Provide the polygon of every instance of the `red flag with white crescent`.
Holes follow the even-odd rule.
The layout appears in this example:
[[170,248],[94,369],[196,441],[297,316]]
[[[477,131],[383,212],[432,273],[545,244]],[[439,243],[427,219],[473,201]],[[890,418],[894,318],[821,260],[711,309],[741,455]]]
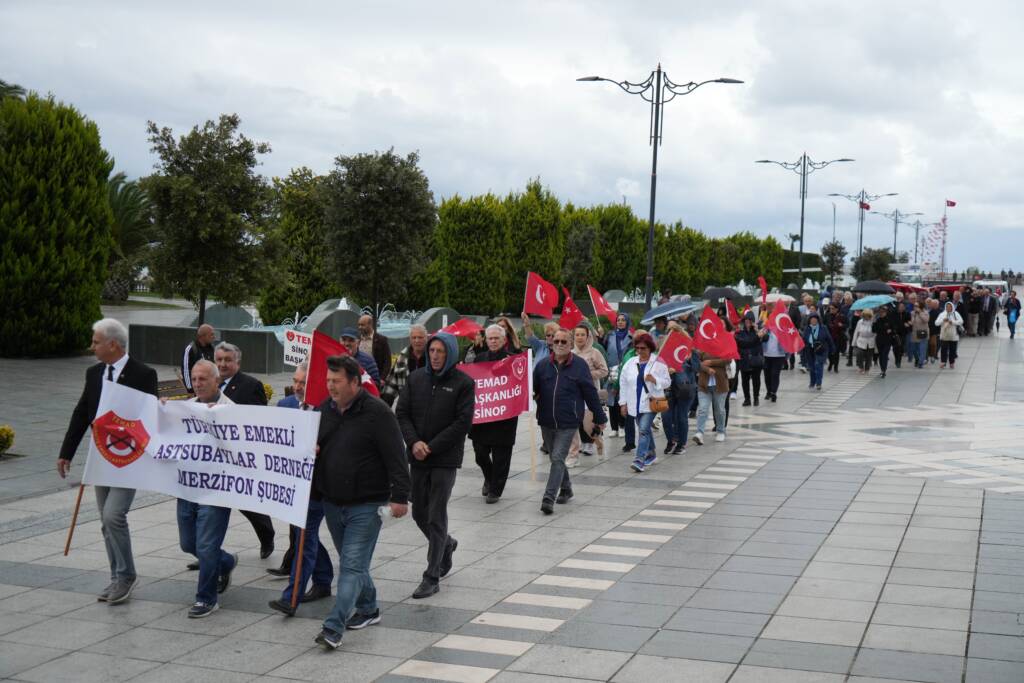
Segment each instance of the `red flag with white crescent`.
[[707,304],[699,321],[694,339],[694,348],[712,355],[718,358],[731,359],[739,359],[738,349],[734,335],[727,331],[724,324]]
[[617,318],[617,312],[592,285],[587,285],[589,295],[596,315],[606,317],[614,328]]
[[684,332],[672,330],[665,338],[660,349],[658,351],[657,360],[662,362],[667,366],[677,371],[681,371],[684,364],[689,358],[691,354],[693,346],[693,339]]
[[726,307],[728,320],[734,328],[738,327],[741,321],[740,315],[736,310],[730,299],[726,299]]
[[[348,355],[348,350],[339,342],[328,335],[319,331],[314,331],[312,347],[309,356],[309,366],[306,385],[305,402],[312,406],[318,406],[330,396],[327,390],[327,364],[326,360],[329,356]],[[378,388],[368,373],[363,369],[361,378],[362,388],[374,396],[381,395]]]
[[567,289],[563,287],[564,299],[562,307],[562,312],[559,318],[559,325],[566,329],[572,329],[586,318],[572,299]]
[[536,315],[546,318],[551,318],[558,303],[558,292],[556,287],[535,273],[528,271],[524,301],[523,313]]
[[805,345],[799,331],[795,326],[784,303],[780,300],[776,304],[766,323],[767,328],[775,335],[781,347],[788,353],[799,353]]

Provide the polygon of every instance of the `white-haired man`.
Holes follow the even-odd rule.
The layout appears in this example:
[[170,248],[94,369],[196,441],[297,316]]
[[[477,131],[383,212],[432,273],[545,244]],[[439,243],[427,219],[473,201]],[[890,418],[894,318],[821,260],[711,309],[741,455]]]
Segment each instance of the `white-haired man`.
[[[105,318],[94,323],[91,349],[98,362],[87,370],[84,390],[73,412],[57,461],[57,471],[61,478],[66,478],[73,458],[82,438],[95,418],[104,382],[114,382],[156,396],[157,392],[157,376],[154,370],[127,355],[128,333],[124,325],[115,319]],[[103,486],[96,486],[95,490],[101,523],[101,528],[111,572],[111,583],[98,595],[98,600],[116,604],[126,601],[138,582],[133,559],[127,514],[135,495],[135,489]]]
[[412,324],[409,330],[409,344],[399,355],[393,369],[388,376],[380,396],[389,406],[393,405],[404,387],[410,374],[416,370],[426,366],[427,360],[426,350],[428,335],[426,327],[420,324]]

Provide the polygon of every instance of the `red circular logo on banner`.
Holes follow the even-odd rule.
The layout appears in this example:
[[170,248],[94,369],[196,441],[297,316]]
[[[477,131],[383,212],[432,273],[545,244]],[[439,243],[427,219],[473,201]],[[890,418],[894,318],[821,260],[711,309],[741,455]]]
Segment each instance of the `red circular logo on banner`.
[[286,340],[290,342],[294,340],[294,334],[291,330],[287,330],[289,331],[286,331]]
[[125,420],[111,410],[94,420],[92,427],[95,445],[102,456],[115,467],[121,468],[131,464],[141,456],[150,440],[150,436],[140,420]]

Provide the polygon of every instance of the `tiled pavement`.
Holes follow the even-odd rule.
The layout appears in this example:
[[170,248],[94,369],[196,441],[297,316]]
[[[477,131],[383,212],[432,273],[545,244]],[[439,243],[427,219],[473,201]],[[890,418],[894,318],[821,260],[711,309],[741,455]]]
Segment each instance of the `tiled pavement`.
[[[800,388],[801,374],[787,372],[778,404],[733,409],[729,440],[666,459],[640,476],[628,472],[626,456],[589,460],[574,471],[576,498],[549,518],[538,512],[541,483],[529,481],[530,433],[523,419],[511,480],[501,503],[487,506],[479,495],[480,477],[468,457],[450,506],[453,533],[460,541],[453,571],[436,596],[420,602],[409,599],[424,564],[422,536],[409,520],[390,521],[382,534],[372,569],[385,610],[382,625],[346,634],[341,651],[327,654],[311,646],[327,604],[304,605],[294,620],[271,613],[266,604],[282,587],[262,572],[280,557],[260,562],[248,522],[234,514],[227,544],[243,560],[219,612],[197,623],[183,617],[195,587],[178,545],[172,501],[142,494],[130,518],[142,584],[130,603],[115,608],[96,603],[92,595],[106,584],[106,562],[91,499],[86,501],[70,557],[61,555],[72,491],[16,499],[0,507],[0,676],[20,680],[244,680],[651,681],[1005,681],[1024,682],[1024,495],[1010,489],[1021,474],[1012,453],[1022,434],[1010,384],[1023,360],[1006,339],[965,342],[963,365],[986,377],[988,397],[971,378],[943,375],[936,369],[891,371],[886,380],[829,375],[822,395]],[[943,382],[960,384],[948,405],[930,403]],[[925,475],[944,464],[958,473]],[[869,393],[875,407],[860,410]]]

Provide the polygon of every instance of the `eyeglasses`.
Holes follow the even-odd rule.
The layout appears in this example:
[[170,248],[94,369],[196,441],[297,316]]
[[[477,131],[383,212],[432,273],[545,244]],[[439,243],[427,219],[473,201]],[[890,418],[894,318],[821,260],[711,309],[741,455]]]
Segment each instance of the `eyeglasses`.
[[567,345],[570,343],[566,340],[553,340],[552,344],[557,345]]

